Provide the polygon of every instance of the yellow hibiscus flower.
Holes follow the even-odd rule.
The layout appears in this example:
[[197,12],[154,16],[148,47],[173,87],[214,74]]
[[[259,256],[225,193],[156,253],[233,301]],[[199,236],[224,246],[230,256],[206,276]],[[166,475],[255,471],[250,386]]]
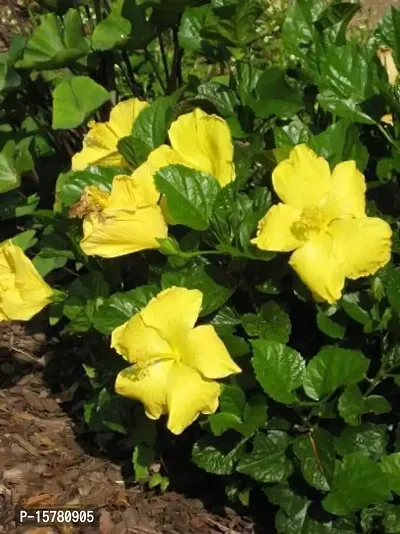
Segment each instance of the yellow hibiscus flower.
[[282,202],[272,207],[259,223],[257,237],[251,241],[262,250],[287,252],[294,251],[289,262],[302,280],[310,289],[316,299],[332,303],[339,299],[345,282],[345,278],[355,279],[373,274],[390,260],[391,240],[392,233],[389,225],[383,219],[367,217],[365,211],[365,177],[357,169],[354,161],[346,161],[338,164],[331,174],[327,160],[318,156],[305,145],[299,145],[292,150],[288,159],[280,162],[273,172],[272,181],[275,190]]
[[210,414],[216,411],[221,388],[215,380],[242,371],[231,358],[227,350],[211,325],[194,326],[199,314],[202,302],[202,293],[198,290],[191,290],[181,287],[172,287],[161,292],[138,313],[112,333],[111,346],[129,362],[133,365],[120,372],[117,377],[115,387],[116,392],[126,397],[138,400],[143,403],[148,417],[157,420],[162,414],[169,413],[167,428],[175,434],[181,434],[201,413]]
[[29,320],[51,302],[53,291],[42,278],[30,260],[24,253],[21,248],[13,244],[11,239],[0,246],[0,321],[15,320]]
[[104,123],[97,123],[93,120],[89,125],[89,131],[84,138],[82,151],[74,155],[72,159],[72,170],[76,171],[83,170],[89,165],[112,166],[126,166],[124,159],[118,151],[117,146],[120,139],[131,134],[133,124],[141,111],[149,105],[148,103],[132,98],[116,105],[111,111],[109,121]]
[[166,224],[160,208],[157,204],[159,195],[148,181],[139,178],[134,180],[129,176],[120,175],[114,178],[110,194],[94,186],[86,187],[79,203],[71,208],[71,214],[84,216],[83,225],[83,232],[84,236],[80,244],[83,251],[88,255],[96,255],[108,258],[120,256],[146,249],[154,249],[159,248],[158,238],[167,238],[168,233]]

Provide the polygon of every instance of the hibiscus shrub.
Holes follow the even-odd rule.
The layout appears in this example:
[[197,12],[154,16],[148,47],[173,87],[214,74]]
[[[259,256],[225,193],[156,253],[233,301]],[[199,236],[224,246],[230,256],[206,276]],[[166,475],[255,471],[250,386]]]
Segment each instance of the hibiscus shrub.
[[[254,0],[126,0],[95,2],[53,2],[26,42],[16,37],[0,63],[3,111],[0,177],[3,217],[24,216],[24,232],[0,246],[0,320],[27,320],[49,303],[50,323],[96,347],[90,359],[82,362],[92,390],[83,413],[88,427],[106,440],[115,432],[131,451],[136,480],[166,489],[175,472],[166,471],[162,456],[170,435],[183,463],[189,443],[192,462],[212,476],[220,475],[229,498],[246,506],[261,495],[276,509],[275,524],[278,533],[400,533],[400,429],[398,408],[400,379],[400,271],[398,267],[400,190],[399,89],[396,70],[400,62],[400,12],[391,7],[373,34],[361,41],[351,37],[348,25],[359,5],[317,0],[298,0],[287,9],[279,37],[282,51],[277,58],[269,54],[271,23],[265,2]],[[16,194],[20,173],[34,170],[34,181]],[[51,188],[54,194],[54,209],[45,204]],[[46,174],[42,154],[52,158]],[[52,108],[45,106],[51,92]]]

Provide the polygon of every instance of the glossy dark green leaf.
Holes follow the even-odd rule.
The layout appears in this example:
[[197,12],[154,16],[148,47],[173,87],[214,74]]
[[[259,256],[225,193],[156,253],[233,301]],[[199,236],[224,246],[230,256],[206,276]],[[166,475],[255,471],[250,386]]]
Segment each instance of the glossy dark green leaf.
[[318,311],[316,319],[317,319],[317,326],[322,332],[330,337],[337,339],[343,339],[345,334],[346,329],[346,325],[344,321],[340,322],[334,319],[321,311]]
[[267,118],[273,115],[289,118],[296,114],[303,106],[302,95],[299,90],[289,85],[285,77],[285,72],[277,67],[274,67],[263,73],[259,80],[255,89],[256,98],[249,97],[248,102],[258,117]]
[[340,436],[335,439],[335,446],[338,453],[343,456],[352,453],[359,452],[370,456],[376,459],[378,459],[385,454],[388,438],[386,425],[382,424],[378,425],[371,423],[364,423],[359,426],[346,426],[341,433]]
[[222,440],[217,438],[205,437],[195,443],[192,452],[192,461],[199,467],[210,473],[222,475],[228,475],[234,472],[236,464],[242,455],[244,450],[244,445],[238,445],[227,440]]
[[159,287],[155,285],[148,285],[138,287],[124,293],[116,293],[105,299],[95,312],[92,319],[93,325],[97,330],[106,335],[110,334],[115,328],[127,321],[148,303],[152,298],[156,296],[159,291]]
[[288,342],[291,330],[291,325],[289,316],[285,310],[280,305],[273,301],[270,301],[262,305],[258,314],[244,314],[242,318],[242,324],[248,336],[259,337],[270,340],[277,341],[284,344]]
[[202,29],[205,24],[207,16],[210,12],[210,7],[206,5],[203,6],[186,9],[182,17],[179,32],[179,45],[185,50],[194,52],[202,50]]
[[389,482],[391,490],[396,493],[400,495],[400,452],[396,453],[390,454],[381,458],[380,465],[383,472],[387,475]]
[[333,491],[322,502],[325,509],[329,512],[336,515],[344,516],[370,505],[382,502],[391,498],[388,480],[386,476],[382,471],[379,465],[362,453],[355,453],[344,456],[342,465],[337,464],[333,484]]
[[55,89],[53,95],[53,116],[52,127],[55,129],[63,129],[74,128],[79,126],[87,120],[89,116],[108,100],[110,96],[107,90],[90,78],[86,76],[76,76],[65,80],[58,84]]
[[360,381],[365,375],[369,365],[368,360],[363,356],[361,352],[333,347],[329,347],[323,349],[308,363],[304,379],[303,386],[305,391],[309,397],[315,400],[319,400],[326,395],[330,394],[338,388],[342,386],[354,384]]
[[291,474],[292,470],[292,465],[286,457],[285,452],[289,444],[289,438],[284,432],[278,431],[271,431],[267,434],[259,434],[255,437],[252,451],[241,458],[237,467],[237,471],[247,475],[258,481],[266,483],[281,482]]
[[224,117],[229,117],[235,115],[235,111],[239,104],[239,100],[234,91],[218,83],[208,82],[197,87],[198,94],[197,98],[204,99],[209,101],[214,104],[220,114]]
[[203,294],[201,315],[206,315],[218,309],[228,300],[235,290],[235,281],[227,276],[223,270],[217,267],[193,261],[188,264],[185,268],[179,269],[166,269],[162,275],[162,285],[163,289],[173,286],[185,287],[189,289],[199,289]]
[[323,429],[318,428],[312,433],[296,438],[293,445],[293,450],[300,462],[301,470],[306,481],[318,490],[323,491],[330,491],[332,482],[335,464],[335,451],[333,437],[330,433]]
[[356,384],[354,384],[347,387],[340,396],[338,402],[338,410],[341,416],[344,420],[348,424],[356,426],[360,424],[361,420],[361,416],[364,411],[365,406],[365,402],[360,390]]
[[369,322],[371,318],[368,312],[361,307],[359,296],[357,293],[346,293],[342,298],[340,304],[342,308],[352,319],[361,324],[365,325]]
[[252,363],[256,377],[266,393],[278,402],[289,404],[295,403],[297,398],[294,392],[302,383],[305,369],[305,362],[298,352],[280,343],[274,341],[260,340],[251,340],[253,348],[253,354]]
[[158,171],[155,175],[155,183],[158,190],[165,195],[169,213],[176,224],[182,224],[196,230],[204,230],[208,228],[214,204],[220,188],[218,181],[210,175],[191,169],[182,165],[171,165]]

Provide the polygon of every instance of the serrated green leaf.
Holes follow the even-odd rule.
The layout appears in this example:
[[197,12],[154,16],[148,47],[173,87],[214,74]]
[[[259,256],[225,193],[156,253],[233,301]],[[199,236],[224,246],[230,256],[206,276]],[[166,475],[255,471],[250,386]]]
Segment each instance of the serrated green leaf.
[[336,468],[333,484],[333,491],[322,502],[325,509],[329,512],[336,515],[344,516],[370,505],[382,502],[391,498],[391,495],[386,475],[382,471],[379,465],[362,453],[358,452],[353,454],[346,455],[343,459],[343,463]]
[[377,395],[371,395],[365,399],[365,404],[364,408],[365,412],[371,412],[377,415],[390,412],[392,408],[390,403],[383,396]]
[[363,356],[361,352],[333,347],[329,347],[322,350],[308,363],[304,378],[303,386],[306,393],[309,397],[315,400],[319,400],[324,396],[332,393],[338,388],[342,386],[355,384],[364,378],[368,368],[369,364],[368,360]]
[[329,316],[324,313],[319,311],[316,318],[318,327],[322,332],[330,337],[338,339],[343,339],[345,334],[346,329],[346,325],[335,321]]
[[8,192],[20,186],[20,175],[15,166],[15,150],[16,150],[14,141],[8,141],[1,150],[0,155],[0,194]]
[[64,80],[56,86],[53,95],[53,116],[52,127],[55,129],[62,129],[75,128],[85,122],[92,113],[108,100],[110,96],[107,90],[90,78],[86,76],[77,76]]
[[400,495],[400,452],[381,457],[380,465],[383,472],[387,475],[389,482],[391,490]]
[[353,384],[355,385],[348,386],[339,397],[338,406],[338,410],[341,416],[344,420],[348,424],[356,426],[360,424],[361,418],[362,413],[364,413],[365,403],[364,399],[357,385]]
[[251,343],[253,347],[253,354],[252,363],[256,377],[266,393],[278,402],[290,404],[297,402],[297,396],[292,392],[302,384],[305,368],[305,362],[298,352],[280,343],[274,341],[258,340],[253,340]]
[[305,436],[300,436],[294,441],[293,448],[294,453],[300,461],[301,466],[301,470],[306,481],[320,491],[330,491],[332,482],[335,464],[335,450],[332,435],[324,429],[318,428],[315,431]]
[[285,310],[280,305],[273,301],[262,304],[259,314],[244,314],[242,317],[242,324],[247,334],[247,335],[260,337],[282,343],[286,343],[288,342],[291,330],[291,325],[289,316]]
[[292,467],[291,463],[286,457],[285,452],[290,442],[286,433],[279,431],[271,431],[267,434],[257,434],[254,440],[252,452],[242,456],[237,467],[237,471],[247,475],[258,481],[267,483],[280,482],[288,477],[292,471]]
[[353,453],[359,452],[370,456],[377,459],[381,457],[385,454],[388,441],[387,428],[385,424],[376,425],[372,423],[364,423],[358,427],[354,426],[346,426],[339,436],[335,440],[335,446],[338,453],[343,456]]
[[147,444],[141,443],[135,447],[133,453],[132,458],[132,462],[135,474],[135,479],[137,482],[149,479],[149,468],[154,459],[155,452],[153,448],[148,446]]
[[244,445],[236,446],[227,440],[222,441],[216,438],[208,437],[204,437],[195,443],[192,453],[192,461],[199,467],[210,473],[222,475],[228,475],[234,472],[235,466],[242,454],[244,449]]

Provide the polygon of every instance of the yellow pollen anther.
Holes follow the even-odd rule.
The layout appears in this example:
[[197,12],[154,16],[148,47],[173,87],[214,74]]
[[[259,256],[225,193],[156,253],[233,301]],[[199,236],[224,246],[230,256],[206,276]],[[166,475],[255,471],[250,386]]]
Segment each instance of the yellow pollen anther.
[[302,211],[301,215],[300,220],[292,224],[291,230],[292,234],[298,239],[302,241],[308,240],[320,232],[324,228],[325,224],[325,218],[323,213],[321,209],[316,206],[308,206]]

